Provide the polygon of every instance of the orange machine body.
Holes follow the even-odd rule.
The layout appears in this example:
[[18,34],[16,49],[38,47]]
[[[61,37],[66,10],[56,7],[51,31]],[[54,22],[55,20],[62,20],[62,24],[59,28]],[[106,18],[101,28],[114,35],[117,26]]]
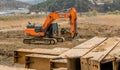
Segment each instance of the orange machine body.
[[25,29],[25,33],[33,36],[37,36],[40,37],[38,36],[42,37],[45,36],[45,32],[47,28],[51,25],[53,21],[59,18],[69,18],[70,20],[71,30],[70,34],[71,32],[71,37],[74,37],[76,33],[76,22],[77,16],[76,9],[75,8],[71,8],[69,12],[69,13],[53,12],[51,12],[47,17],[42,27],[42,31],[40,32],[35,32],[35,29],[33,28],[29,28]]

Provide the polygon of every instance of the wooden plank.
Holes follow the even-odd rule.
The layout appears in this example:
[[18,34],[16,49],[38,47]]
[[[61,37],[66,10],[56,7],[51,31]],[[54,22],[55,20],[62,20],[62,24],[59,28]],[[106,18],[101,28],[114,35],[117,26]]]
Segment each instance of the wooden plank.
[[53,59],[57,57],[55,56],[47,55],[33,54],[29,54],[31,55],[26,55],[26,60],[25,67],[28,68],[39,70],[50,70],[51,68],[51,59]]
[[30,55],[26,55],[26,57],[30,57],[41,58],[54,59],[58,57],[58,56],[51,55],[47,55],[37,54],[28,54]]
[[112,62],[113,66],[113,70],[118,70],[118,64],[115,60],[113,61]]
[[88,52],[90,50],[88,49],[72,49],[60,55],[60,57],[65,58],[74,58],[82,56],[87,53],[85,52]]
[[97,46],[106,40],[106,38],[96,37],[95,37],[91,39],[90,40],[85,42],[82,44],[81,44],[74,48],[69,50],[70,51],[64,52],[64,53],[60,55],[60,57],[65,58],[71,58],[80,57],[84,55]]
[[66,68],[54,68],[56,69],[52,69],[55,70],[69,70]]
[[80,63],[81,67],[81,70],[89,70],[89,65],[88,60],[81,58],[80,59],[81,63],[80,61],[81,65]]
[[114,37],[112,38],[110,38],[105,41],[101,44],[95,48],[94,49],[84,56],[81,58],[85,58],[92,57],[91,60],[95,60],[99,62],[105,57],[107,56],[107,53],[108,55],[111,51],[112,50],[116,47],[120,40],[118,38]]
[[51,68],[66,68],[67,66],[67,60],[65,59],[52,59],[51,62],[52,65]]
[[53,62],[58,62],[63,63],[67,63],[67,60],[65,59],[54,59],[50,61]]
[[51,62],[53,65],[52,64],[53,68],[58,68],[61,67],[59,68],[63,67],[67,67],[67,60],[65,59],[52,59]]
[[112,38],[110,38],[103,42],[103,43],[96,47],[87,54],[82,57],[81,58],[81,68],[82,66],[81,70],[102,70],[100,69],[101,63],[101,61],[115,48],[118,44],[120,40],[118,38],[114,37]]
[[68,70],[77,70],[76,67],[75,61],[76,63],[75,59],[67,59],[67,63],[68,61],[67,66]]
[[44,49],[40,48],[37,48],[33,49],[21,49],[15,50],[21,52],[26,52],[37,53],[48,54],[55,55],[59,55],[64,52],[70,49],[62,49],[58,50],[60,49],[57,50],[57,48],[55,49]]
[[14,51],[14,63],[24,64],[25,62],[25,55],[32,54],[34,53],[29,52],[25,51],[27,52]]
[[40,54],[49,55],[53,55],[57,56],[66,51],[70,49],[65,48],[64,50],[64,48],[60,49],[61,48],[49,49],[43,49],[37,48],[35,49],[19,49],[15,51],[14,52],[14,63],[24,64],[25,62],[25,55],[32,54]]
[[107,56],[100,62],[103,64],[109,62],[113,61],[112,62],[113,70],[118,70],[118,62],[116,61],[120,61],[120,57],[119,59],[120,53],[120,42]]
[[119,58],[120,54],[120,43],[107,55],[101,62],[101,63],[105,63],[116,60],[116,59],[119,60],[120,60]]
[[[25,64],[26,68],[33,68],[39,70],[49,70],[54,68],[58,68],[65,67],[63,68],[67,67],[67,60],[65,59],[55,59],[59,57],[51,55],[47,55],[33,54],[29,54],[31,55],[26,55],[26,66]],[[28,60],[27,61],[27,59],[28,59]]]
[[92,39],[88,40],[85,42],[73,48],[76,49],[90,49],[91,47],[95,47],[96,46],[105,40],[107,38],[97,37],[93,37]]

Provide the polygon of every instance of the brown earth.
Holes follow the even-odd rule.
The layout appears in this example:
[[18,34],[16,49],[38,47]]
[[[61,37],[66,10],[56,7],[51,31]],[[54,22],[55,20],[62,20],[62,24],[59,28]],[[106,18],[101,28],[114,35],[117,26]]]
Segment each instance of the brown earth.
[[[78,21],[78,26],[77,31],[78,29],[78,34],[77,38],[72,41],[67,41],[63,43],[59,43],[55,45],[45,45],[37,44],[35,45],[31,44],[27,45],[29,44],[23,44],[22,39],[23,41],[24,35],[23,29],[25,28],[27,22],[29,21],[34,23],[38,23],[40,24],[44,22],[45,18],[43,17],[39,18],[27,19],[28,18],[24,19],[17,20],[13,21],[15,20],[9,21],[0,21],[0,30],[1,28],[0,33],[0,64],[3,65],[14,66],[13,59],[13,51],[19,48],[37,48],[35,47],[40,48],[46,48],[51,49],[57,47],[64,47],[71,48],[95,36],[109,37],[114,36],[119,36],[120,34],[120,29],[119,25],[120,25],[119,23],[120,15],[101,15],[97,16],[93,16],[89,17],[85,16],[79,17],[77,23]],[[66,23],[66,21],[62,19],[62,22],[59,23],[63,23],[65,22],[66,24],[61,24],[61,27],[69,27],[68,22]],[[60,21],[55,21],[58,22]]]

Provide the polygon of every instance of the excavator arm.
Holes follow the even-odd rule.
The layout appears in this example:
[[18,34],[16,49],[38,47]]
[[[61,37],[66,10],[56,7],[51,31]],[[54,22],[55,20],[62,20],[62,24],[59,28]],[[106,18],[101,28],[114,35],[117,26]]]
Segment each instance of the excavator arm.
[[77,26],[77,22],[76,24],[77,20],[77,13],[75,8],[71,8],[70,13],[70,18],[69,16],[70,20],[71,30],[71,35],[73,39],[77,34],[77,30],[76,32]]
[[70,20],[71,30],[70,34],[71,32],[71,36],[73,39],[76,35],[76,22],[77,16],[75,8],[71,8],[69,12],[70,13],[65,13],[53,12],[49,14],[44,23],[42,27],[43,32],[45,32],[50,25],[51,25],[53,21],[59,18],[69,18]]

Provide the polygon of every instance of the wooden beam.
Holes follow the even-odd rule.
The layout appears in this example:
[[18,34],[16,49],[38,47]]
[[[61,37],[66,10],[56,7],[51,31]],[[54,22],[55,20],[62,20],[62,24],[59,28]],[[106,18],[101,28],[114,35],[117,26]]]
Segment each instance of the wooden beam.
[[64,50],[64,48],[60,49],[59,48],[57,49],[58,48],[52,49],[43,49],[37,48],[35,49],[19,49],[15,51],[14,52],[14,63],[24,64],[25,62],[25,55],[32,54],[40,54],[49,55],[53,55],[57,56],[68,50],[70,50],[65,48]]
[[86,54],[94,48],[106,40],[106,38],[96,37],[93,38],[77,46],[72,49],[68,50],[68,51],[63,53],[63,54],[60,55],[60,57],[65,58],[73,58],[80,57]]
[[[120,41],[118,38],[114,37],[110,38],[103,42],[103,43],[96,47],[87,54],[82,57],[81,60],[81,67],[83,67],[85,68],[80,69],[83,70],[100,70],[101,61],[115,48],[118,44]],[[84,67],[85,65],[86,67]],[[89,58],[90,57],[92,58]]]
[[28,68],[39,70],[51,70],[51,59],[53,59],[57,57],[58,56],[47,55],[33,54],[28,54],[30,55],[26,55],[26,58],[25,67]]

